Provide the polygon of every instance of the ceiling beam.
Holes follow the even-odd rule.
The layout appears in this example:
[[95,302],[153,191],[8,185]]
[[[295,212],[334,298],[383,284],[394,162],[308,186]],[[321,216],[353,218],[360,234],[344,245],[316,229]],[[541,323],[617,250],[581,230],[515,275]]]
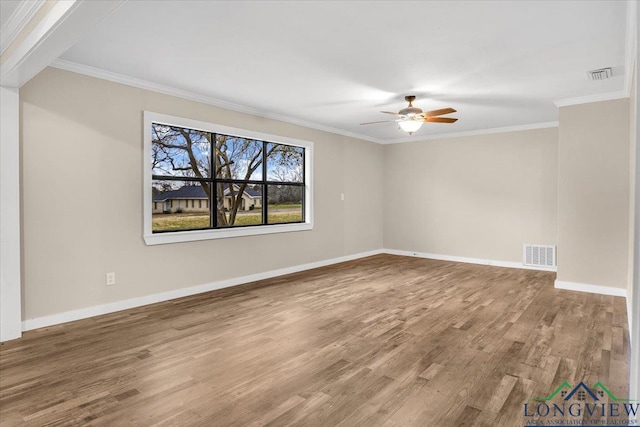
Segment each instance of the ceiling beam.
[[125,1],[123,0],[103,0],[99,1],[81,0],[63,0],[55,2],[45,2],[28,22],[23,22],[23,26],[15,35],[12,42],[4,49],[0,59],[0,82],[1,86],[19,88],[32,78],[57,58],[91,30],[95,25],[110,14]]
[[39,0],[37,1],[24,1],[18,4],[15,10],[11,15],[4,26],[0,30],[0,54],[4,53],[7,47],[15,40],[18,35],[32,19],[38,11],[46,2]]

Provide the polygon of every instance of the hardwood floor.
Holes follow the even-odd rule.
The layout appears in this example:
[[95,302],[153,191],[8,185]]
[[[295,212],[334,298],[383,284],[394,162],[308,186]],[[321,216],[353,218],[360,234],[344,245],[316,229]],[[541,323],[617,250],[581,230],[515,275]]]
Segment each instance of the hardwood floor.
[[464,425],[525,426],[523,404],[531,398],[548,396],[565,380],[574,385],[582,380],[590,386],[600,380],[616,397],[627,396],[628,334],[624,299],[553,289],[554,273],[501,268],[386,255],[379,255],[360,260],[25,333],[24,338],[3,344],[0,351],[0,425],[5,426],[83,425],[120,426],[192,425],[197,426],[459,426]]

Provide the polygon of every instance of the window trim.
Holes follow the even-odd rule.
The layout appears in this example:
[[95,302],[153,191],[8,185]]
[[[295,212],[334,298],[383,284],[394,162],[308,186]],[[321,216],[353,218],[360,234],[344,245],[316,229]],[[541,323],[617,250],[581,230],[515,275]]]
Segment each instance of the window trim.
[[[143,236],[146,245],[153,245],[237,237],[309,230],[313,229],[313,207],[314,203],[313,190],[313,142],[293,138],[226,126],[212,123],[152,112],[144,110],[143,119]],[[305,185],[304,222],[285,224],[271,224],[230,228],[182,231],[159,233],[152,232],[152,172],[151,153],[152,139],[151,128],[153,123],[189,128],[208,132],[224,134],[262,141],[297,146],[305,149],[304,163],[305,175]]]

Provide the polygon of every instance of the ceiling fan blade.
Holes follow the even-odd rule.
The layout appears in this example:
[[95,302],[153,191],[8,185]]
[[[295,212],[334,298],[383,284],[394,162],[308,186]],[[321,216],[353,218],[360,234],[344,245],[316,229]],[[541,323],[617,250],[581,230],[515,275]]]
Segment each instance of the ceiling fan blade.
[[445,109],[434,110],[422,113],[424,117],[432,117],[441,115],[448,114],[456,112],[456,110],[452,108],[443,108]]
[[453,123],[457,121],[459,119],[455,118],[435,117],[426,117],[421,120],[422,121],[426,122],[443,123]]
[[371,124],[384,123],[395,122],[395,120],[386,120],[384,121],[378,121],[362,123],[359,125],[367,125]]
[[402,114],[394,112],[382,111],[381,111],[382,113],[389,114],[397,116],[402,116]]

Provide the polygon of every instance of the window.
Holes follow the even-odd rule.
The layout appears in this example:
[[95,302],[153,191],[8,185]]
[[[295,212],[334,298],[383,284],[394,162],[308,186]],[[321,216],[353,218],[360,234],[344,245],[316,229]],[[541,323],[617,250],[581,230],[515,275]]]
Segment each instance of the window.
[[[147,244],[156,244],[304,230],[312,229],[312,165],[313,145],[309,142],[158,114],[145,112],[145,194],[144,237]],[[161,212],[150,208],[158,203],[166,207]],[[184,207],[188,208],[191,199],[191,209],[182,209],[180,200],[185,200]],[[198,198],[198,209],[194,207]]]

